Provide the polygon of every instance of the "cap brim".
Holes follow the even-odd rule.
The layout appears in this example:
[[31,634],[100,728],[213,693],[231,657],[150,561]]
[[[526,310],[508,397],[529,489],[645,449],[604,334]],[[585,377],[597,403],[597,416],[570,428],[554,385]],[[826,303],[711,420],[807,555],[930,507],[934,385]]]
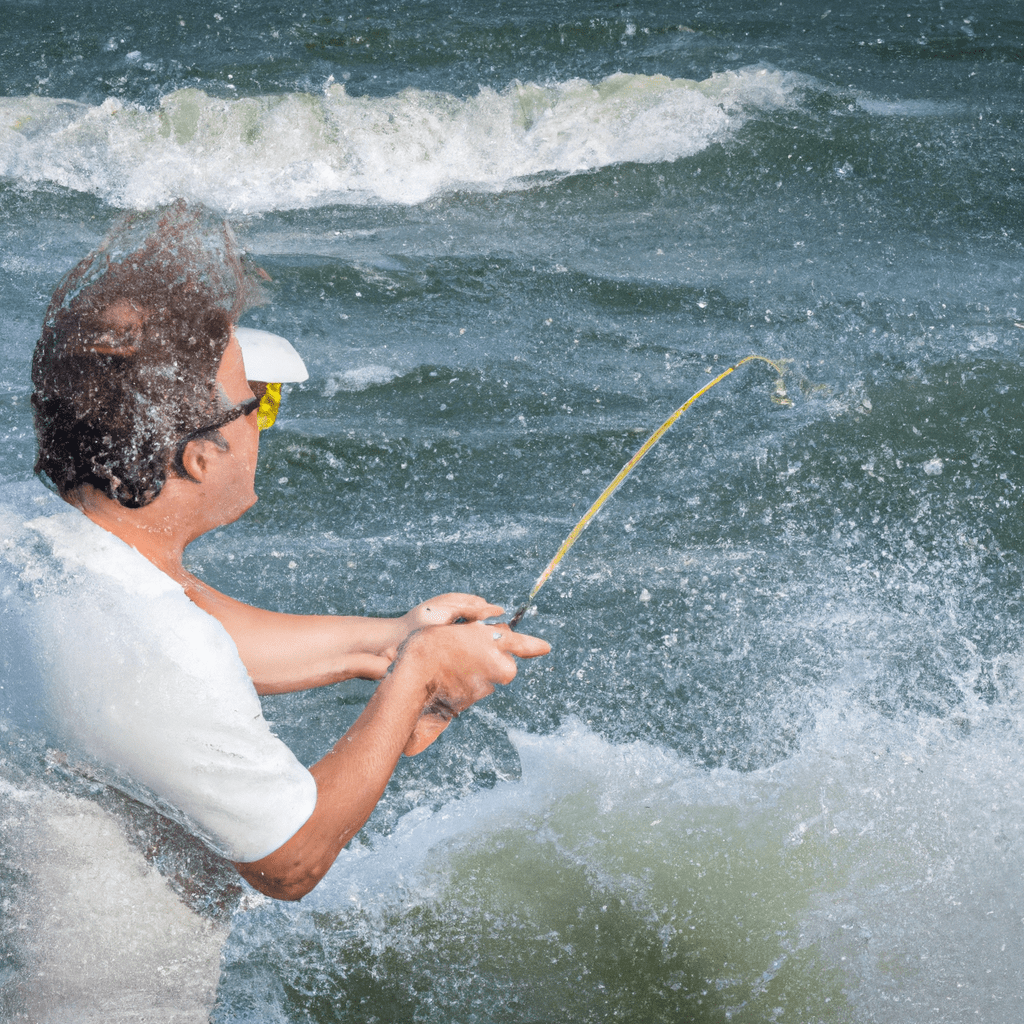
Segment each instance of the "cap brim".
[[266,331],[235,326],[234,331],[242,352],[247,380],[276,383],[295,383],[307,380],[309,375],[303,360],[291,343],[284,338]]

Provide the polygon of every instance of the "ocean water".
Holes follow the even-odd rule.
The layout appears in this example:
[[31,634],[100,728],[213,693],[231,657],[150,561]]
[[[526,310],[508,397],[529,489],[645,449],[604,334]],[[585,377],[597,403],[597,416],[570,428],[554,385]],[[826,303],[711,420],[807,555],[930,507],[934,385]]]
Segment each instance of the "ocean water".
[[[311,368],[262,442],[255,509],[189,550],[192,567],[236,597],[284,610],[395,614],[440,591],[471,590],[514,608],[580,515],[652,429],[712,376],[752,351],[785,364],[785,404],[765,364],[746,364],[683,415],[571,550],[522,626],[552,642],[553,653],[457,723],[423,756],[402,762],[376,814],[311,897],[290,906],[239,895],[217,863],[166,831],[153,815],[60,771],[32,737],[5,732],[0,760],[0,984],[9,1016],[47,976],[33,965],[47,927],[18,901],[49,848],[68,893],[113,891],[115,877],[63,871],[60,857],[111,861],[107,817],[172,884],[214,939],[214,975],[203,991],[180,949],[140,959],[136,971],[162,983],[166,1018],[224,1022],[1018,1022],[1024,1012],[1024,608],[1023,604],[1024,14],[1012,0],[752,4],[738,0],[626,4],[406,2],[13,2],[4,5],[0,66],[0,492],[31,478],[30,355],[51,289],[123,211],[187,197],[222,211],[273,281],[272,301],[245,321],[291,337]],[[356,683],[265,701],[267,717],[304,760],[316,760],[355,716],[371,687]],[[75,977],[80,1004],[146,1011],[138,977],[89,967],[72,945],[47,970]],[[84,924],[134,955],[173,914],[177,898],[113,938],[103,897],[87,904]],[[55,802],[83,827],[75,843],[23,846],[23,829]]]

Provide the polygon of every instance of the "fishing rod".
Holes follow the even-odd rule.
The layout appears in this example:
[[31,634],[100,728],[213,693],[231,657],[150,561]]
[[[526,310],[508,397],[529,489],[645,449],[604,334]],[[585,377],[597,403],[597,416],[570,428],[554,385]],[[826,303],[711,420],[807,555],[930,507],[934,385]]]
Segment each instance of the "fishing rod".
[[778,375],[775,392],[772,397],[776,403],[791,405],[783,385],[784,367],[779,363],[767,357],[753,354],[745,357],[726,369],[701,388],[677,409],[650,436],[608,485],[570,532],[538,578],[525,601],[519,606],[509,621],[510,628],[514,630],[519,624],[540,590],[551,576],[555,569],[604,504],[619,487],[644,457],[690,406],[717,384],[741,366],[752,361],[761,361],[772,367]]

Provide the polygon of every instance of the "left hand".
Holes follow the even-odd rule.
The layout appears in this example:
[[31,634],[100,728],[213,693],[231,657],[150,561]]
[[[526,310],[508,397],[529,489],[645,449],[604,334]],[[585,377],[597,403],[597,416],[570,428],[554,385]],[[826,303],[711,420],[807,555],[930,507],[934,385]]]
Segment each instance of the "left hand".
[[447,593],[430,599],[419,604],[400,618],[403,639],[414,630],[429,626],[454,624],[459,621],[477,621],[501,615],[505,611],[502,607],[489,603],[484,599],[474,595],[462,593]]

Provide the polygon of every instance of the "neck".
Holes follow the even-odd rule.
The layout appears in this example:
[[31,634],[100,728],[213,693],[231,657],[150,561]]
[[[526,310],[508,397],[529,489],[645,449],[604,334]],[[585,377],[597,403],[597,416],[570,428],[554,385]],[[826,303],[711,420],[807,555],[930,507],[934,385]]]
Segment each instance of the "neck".
[[176,493],[180,489],[172,485],[181,482],[168,480],[162,493],[149,504],[138,509],[127,508],[90,485],[85,485],[65,497],[68,502],[78,508],[93,522],[122,539],[169,576],[181,582],[190,582],[194,577],[184,569],[182,562],[185,547],[205,531],[196,524],[195,517]]

